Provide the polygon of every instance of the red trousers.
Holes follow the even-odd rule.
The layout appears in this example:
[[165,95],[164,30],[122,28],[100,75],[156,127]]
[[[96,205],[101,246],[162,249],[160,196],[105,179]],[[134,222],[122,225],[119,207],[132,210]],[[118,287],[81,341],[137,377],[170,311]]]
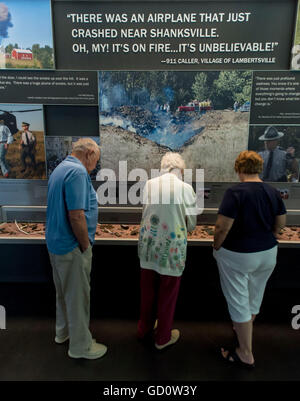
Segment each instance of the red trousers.
[[140,319],[138,323],[138,337],[143,338],[152,331],[156,320],[158,320],[155,338],[155,344],[162,345],[168,342],[171,337],[171,332],[177,299],[180,286],[181,277],[176,277],[158,274],[158,273],[152,270],[141,268],[141,296]]

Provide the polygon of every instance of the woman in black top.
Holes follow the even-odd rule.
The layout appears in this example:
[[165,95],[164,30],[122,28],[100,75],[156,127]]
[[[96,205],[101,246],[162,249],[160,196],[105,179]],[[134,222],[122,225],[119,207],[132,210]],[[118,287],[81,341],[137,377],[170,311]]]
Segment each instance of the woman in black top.
[[260,308],[266,284],[276,264],[277,248],[277,235],[285,225],[286,210],[279,193],[276,189],[261,181],[258,175],[262,172],[263,161],[260,155],[252,151],[242,151],[235,162],[235,170],[239,176],[241,182],[227,190],[221,204],[215,228],[214,243],[214,256],[217,261],[222,289],[227,302],[230,315],[240,344],[235,350],[229,351],[222,349],[222,356],[230,362],[236,362],[250,368],[254,367],[254,359],[252,351],[252,338],[253,322]]

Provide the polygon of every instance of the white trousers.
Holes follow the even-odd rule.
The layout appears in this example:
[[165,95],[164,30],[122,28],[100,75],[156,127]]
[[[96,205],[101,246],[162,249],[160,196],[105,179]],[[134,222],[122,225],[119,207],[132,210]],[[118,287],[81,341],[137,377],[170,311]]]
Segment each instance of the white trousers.
[[228,305],[228,308],[232,321],[241,323],[250,321],[253,314],[258,314],[261,306],[266,284],[275,267],[278,247],[277,246],[265,251],[249,253],[244,253],[234,252],[221,247],[218,251],[214,250],[213,254],[217,262],[222,290]]
[[69,350],[75,354],[84,352],[90,348],[92,341],[92,336],[89,329],[90,317],[90,279],[92,256],[92,247],[91,246],[82,254],[78,247],[72,251],[64,255],[57,255],[49,253],[51,263],[53,270],[53,277],[56,290],[56,335],[59,337],[64,337],[69,335]]

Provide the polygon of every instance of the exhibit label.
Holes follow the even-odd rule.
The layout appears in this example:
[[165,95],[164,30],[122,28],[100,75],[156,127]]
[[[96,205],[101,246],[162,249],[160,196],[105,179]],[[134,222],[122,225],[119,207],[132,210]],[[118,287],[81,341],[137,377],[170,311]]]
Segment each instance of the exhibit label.
[[75,71],[40,71],[4,70],[0,72],[0,94],[2,103],[19,103],[42,104],[83,104],[94,105],[98,104],[97,72]]
[[300,74],[293,71],[263,71],[261,72],[254,72],[253,81],[251,108],[250,124],[300,124],[300,112],[299,108],[300,96]]
[[[172,69],[183,70],[210,69],[289,69],[294,20],[295,2],[291,0],[283,2],[239,2],[225,1],[213,2],[203,1],[169,2],[100,2],[86,1],[83,8],[81,3],[63,1],[53,2],[54,28],[57,68],[64,69],[108,69],[113,70]],[[282,24],[285,20],[285,29],[274,29]]]

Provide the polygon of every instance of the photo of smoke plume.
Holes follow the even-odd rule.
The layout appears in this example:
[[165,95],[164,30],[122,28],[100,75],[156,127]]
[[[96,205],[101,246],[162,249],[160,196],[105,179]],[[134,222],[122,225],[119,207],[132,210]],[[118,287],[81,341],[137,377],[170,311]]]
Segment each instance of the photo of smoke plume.
[[300,126],[250,126],[249,142],[248,146],[249,150],[253,150],[259,153],[262,157],[264,161],[263,167],[263,171],[261,175],[261,180],[268,182],[299,182],[300,146]]
[[137,168],[144,168],[150,176],[151,169],[159,169],[162,156],[169,151],[179,152],[186,162],[187,169],[205,169],[205,182],[224,182],[237,180],[233,167],[235,158],[239,152],[247,148],[252,76],[251,71],[225,71],[191,72],[162,71],[120,72],[99,72],[99,98],[101,153],[101,167],[113,169],[117,177],[119,161],[127,161],[128,171]]
[[17,104],[19,105],[5,104],[0,104],[0,178],[35,179],[46,179],[44,136],[43,106],[39,105]]
[[50,0],[26,0],[26,2],[22,0],[6,0],[0,3],[0,68],[13,68],[46,69],[54,68],[53,43],[52,37],[51,8]]
[[[54,169],[69,155],[72,153],[72,145],[81,137],[59,136],[47,136],[45,139],[46,150],[47,166],[47,177],[49,178]],[[100,168],[100,164],[99,161],[96,167],[91,173],[90,176],[92,180],[96,180],[96,176]],[[92,139],[99,145],[100,143],[100,137],[89,137]]]

